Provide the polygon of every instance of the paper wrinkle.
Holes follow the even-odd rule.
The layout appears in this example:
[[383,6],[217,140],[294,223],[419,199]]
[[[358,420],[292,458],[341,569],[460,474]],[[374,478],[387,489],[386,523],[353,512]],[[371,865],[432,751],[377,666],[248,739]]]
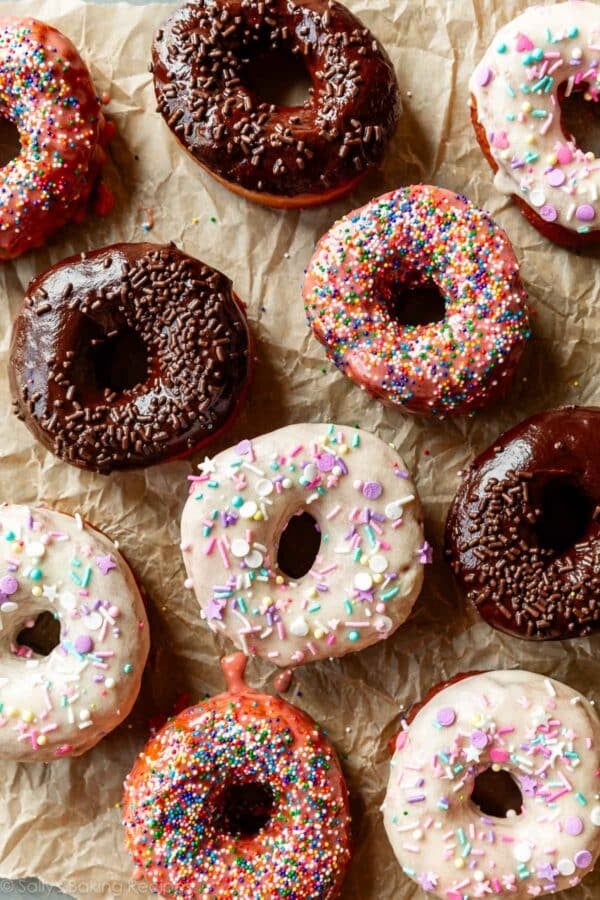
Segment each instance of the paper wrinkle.
[[[515,0],[345,0],[386,45],[401,85],[404,114],[381,171],[371,173],[352,196],[322,209],[282,212],[251,205],[217,185],[185,155],[157,113],[149,68],[151,37],[172,6],[82,5],[75,0],[22,0],[17,11],[50,21],[70,36],[89,64],[99,92],[110,91],[108,114],[118,128],[105,175],[117,198],[117,209],[107,218],[65,228],[46,247],[0,268],[0,398],[5,412],[0,423],[0,475],[3,499],[19,503],[46,502],[70,513],[78,510],[118,541],[148,595],[152,647],[140,698],[127,722],[79,760],[62,759],[48,766],[2,763],[0,785],[0,874],[7,877],[38,876],[78,897],[136,897],[144,889],[130,881],[131,866],[123,850],[119,803],[123,779],[148,735],[149,722],[167,714],[183,693],[193,701],[224,689],[217,657],[233,647],[204,628],[194,596],[185,587],[179,548],[179,520],[192,464],[179,461],[146,470],[104,477],[72,468],[48,455],[10,413],[6,366],[11,324],[29,279],[63,257],[120,240],[175,241],[179,247],[227,273],[248,308],[257,348],[256,377],[245,413],[229,434],[213,447],[215,453],[238,440],[297,421],[332,421],[364,427],[396,445],[414,473],[425,508],[427,534],[436,554],[412,617],[390,639],[360,653],[297,670],[288,697],[322,723],[341,754],[353,799],[355,854],[343,893],[344,900],[418,900],[426,895],[403,875],[388,846],[379,812],[389,773],[388,742],[398,730],[401,715],[435,683],[464,670],[523,667],[555,677],[600,700],[600,638],[536,645],[512,639],[490,629],[464,603],[442,558],[443,522],[463,467],[504,430],[543,408],[567,403],[600,404],[600,275],[595,254],[573,255],[546,242],[493,186],[491,172],[475,142],[468,112],[467,79],[498,27],[523,9]],[[491,211],[513,239],[534,312],[534,336],[508,399],[473,418],[438,422],[412,418],[372,400],[335,370],[306,328],[301,293],[303,274],[317,239],[340,216],[386,190],[420,180],[457,190]],[[600,870],[568,894],[569,900],[591,900],[600,891]],[[255,660],[248,670],[255,687],[273,690],[270,668]],[[155,229],[143,231],[147,207],[154,211]],[[15,14],[14,4],[2,3],[2,14]]]

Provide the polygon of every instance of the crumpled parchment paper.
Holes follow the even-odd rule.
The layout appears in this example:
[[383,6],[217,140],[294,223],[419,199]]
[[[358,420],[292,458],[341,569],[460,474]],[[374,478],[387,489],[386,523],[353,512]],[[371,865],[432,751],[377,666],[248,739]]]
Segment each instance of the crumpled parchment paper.
[[[475,142],[467,111],[469,74],[498,27],[523,9],[513,0],[346,0],[385,44],[395,64],[405,111],[382,171],[371,174],[353,196],[328,207],[305,212],[265,211],[220,188],[179,149],[157,112],[148,65],[153,31],[169,12],[170,6],[87,5],[71,0],[25,0],[17,5],[0,3],[1,14],[30,14],[49,21],[69,35],[90,65],[98,90],[111,92],[107,112],[118,127],[106,176],[118,200],[111,216],[64,229],[43,249],[0,267],[0,480],[2,500],[24,503],[43,502],[81,514],[118,540],[147,591],[153,644],[140,698],[128,721],[82,758],[43,765],[0,764],[0,874],[7,877],[38,876],[78,898],[132,896],[150,892],[130,879],[131,867],[122,847],[119,804],[123,779],[146,738],[151,721],[170,712],[183,693],[192,701],[224,688],[217,659],[224,649],[202,624],[193,594],[183,588],[184,572],[178,548],[180,518],[190,461],[104,477],[73,469],[44,451],[10,413],[6,365],[11,322],[30,277],[68,255],[119,240],[170,241],[227,273],[246,302],[257,343],[258,369],[245,414],[216,451],[242,438],[300,420],[358,423],[398,447],[415,474],[426,512],[426,528],[436,556],[410,621],[386,642],[340,661],[309,665],[297,672],[287,697],[323,723],[345,762],[354,813],[355,856],[343,891],[345,900],[404,900],[426,896],[403,875],[388,846],[379,812],[389,771],[388,741],[398,727],[400,711],[439,681],[465,670],[520,666],[557,677],[592,697],[600,698],[600,637],[568,643],[530,644],[495,633],[466,608],[442,559],[443,521],[463,466],[502,431],[534,412],[560,403],[600,404],[600,269],[594,256],[578,256],[547,243],[493,187],[491,173]],[[332,368],[305,326],[301,295],[303,272],[317,238],[342,214],[388,189],[421,180],[464,192],[498,218],[514,242],[533,309],[535,335],[508,400],[472,418],[434,422],[412,419],[372,401]],[[590,900],[600,893],[600,870],[568,894],[571,900]],[[252,662],[248,673],[256,686],[272,689],[272,673],[265,663]],[[144,231],[151,208],[156,225]]]

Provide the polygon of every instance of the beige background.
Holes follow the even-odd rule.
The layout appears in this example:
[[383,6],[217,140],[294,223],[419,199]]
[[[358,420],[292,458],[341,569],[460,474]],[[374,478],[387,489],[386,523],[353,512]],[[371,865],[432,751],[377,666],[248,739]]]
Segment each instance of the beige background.
[[[596,258],[576,256],[546,243],[493,188],[489,170],[476,147],[467,112],[467,81],[475,62],[497,29],[524,5],[504,0],[346,0],[388,47],[398,75],[406,111],[382,172],[372,174],[352,197],[327,208],[306,212],[274,212],[252,206],[217,186],[180,152],[157,113],[147,67],[152,33],[169,6],[81,5],[72,0],[23,0],[17,8],[52,22],[70,36],[89,62],[99,90],[111,90],[109,113],[119,129],[107,175],[119,203],[110,218],[63,230],[48,248],[0,268],[0,438],[2,499],[18,502],[42,501],[81,513],[118,540],[148,590],[153,646],[140,700],[128,722],[80,760],[60,760],[50,766],[1,764],[0,771],[0,874],[11,878],[37,875],[74,895],[110,898],[142,890],[129,882],[130,865],[124,854],[118,805],[122,780],[147,735],[149,718],[166,712],[184,691],[193,699],[222,689],[217,646],[200,621],[194,598],[183,589],[183,569],[177,548],[179,514],[186,492],[187,461],[105,478],[70,468],[45,453],[10,414],[5,363],[12,319],[29,278],[66,255],[113,241],[146,239],[142,207],[152,207],[156,224],[149,237],[158,242],[170,240],[232,276],[236,291],[247,301],[258,346],[258,372],[246,411],[226,443],[292,422],[314,420],[360,423],[399,448],[415,474],[427,513],[427,530],[437,556],[410,622],[385,643],[338,662],[316,664],[298,672],[288,697],[324,723],[343,758],[353,799],[356,851],[344,892],[345,900],[405,900],[425,896],[402,874],[389,849],[378,812],[388,775],[387,743],[398,724],[400,710],[438,681],[466,669],[521,666],[556,676],[600,699],[599,637],[567,644],[533,645],[500,636],[467,612],[440,555],[443,520],[463,465],[501,431],[537,410],[563,403],[600,404],[600,307],[597,301],[600,276]],[[514,241],[535,315],[535,336],[508,401],[472,419],[438,423],[412,419],[378,405],[332,370],[305,327],[300,291],[303,271],[316,239],[341,214],[385,190],[422,179],[464,192],[496,215]],[[568,896],[574,900],[599,894],[600,871]],[[271,686],[271,673],[265,664],[253,663],[249,673],[257,685]],[[15,4],[0,4],[3,13],[15,11]]]

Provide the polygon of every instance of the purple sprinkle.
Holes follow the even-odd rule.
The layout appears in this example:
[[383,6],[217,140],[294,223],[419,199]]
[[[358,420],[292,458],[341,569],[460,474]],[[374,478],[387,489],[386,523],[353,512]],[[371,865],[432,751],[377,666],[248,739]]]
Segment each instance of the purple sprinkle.
[[0,578],[0,592],[8,596],[10,596],[15,593],[18,589],[19,585],[17,579],[10,575],[7,575]]
[[341,470],[343,475],[347,475],[348,473],[348,469],[344,461],[341,457],[336,457],[335,462],[340,468]]
[[558,214],[557,210],[553,205],[549,204],[544,204],[539,211],[541,218],[545,221],[550,222],[554,222],[558,218]]
[[574,860],[575,865],[579,868],[585,868],[589,867],[592,863],[593,857],[589,850],[580,851],[575,855]]
[[367,482],[363,485],[362,492],[365,497],[370,500],[375,500],[381,496],[383,489],[382,485],[378,482]]
[[323,453],[317,457],[317,468],[322,472],[328,472],[332,470],[335,464],[335,458],[332,454],[328,453]]
[[551,168],[547,173],[546,177],[549,184],[554,187],[559,187],[565,183],[566,177],[564,173],[561,169],[555,168]]
[[452,708],[446,707],[439,710],[436,715],[436,719],[437,723],[443,727],[449,727],[454,723],[456,719],[456,713]]
[[575,214],[577,219],[584,222],[591,221],[595,218],[595,210],[593,206],[589,204],[581,204],[577,209]]
[[245,455],[249,454],[252,448],[251,440],[244,439],[238,443],[235,448],[236,453],[240,455]]
[[582,820],[577,816],[568,816],[565,821],[564,824],[565,831],[572,836],[577,836],[581,834],[583,830],[584,826]]
[[423,794],[421,794],[408,798],[408,802],[411,803],[416,803],[424,801],[427,797]]
[[94,645],[92,640],[89,635],[79,635],[74,642],[74,646],[78,653],[86,654],[92,651]]
[[483,732],[478,730],[471,733],[471,744],[476,748],[482,750],[487,746],[488,740],[487,735]]
[[394,475],[397,477],[401,478],[406,479],[410,478],[410,474],[408,471],[400,469],[399,467],[395,467],[394,470]]
[[493,79],[493,74],[492,70],[488,67],[481,67],[478,73],[477,80],[480,87],[486,87]]

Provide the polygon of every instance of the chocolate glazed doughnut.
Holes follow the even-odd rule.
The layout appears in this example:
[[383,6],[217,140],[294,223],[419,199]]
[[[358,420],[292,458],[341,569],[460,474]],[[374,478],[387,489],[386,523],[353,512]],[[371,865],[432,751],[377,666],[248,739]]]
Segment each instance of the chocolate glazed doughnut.
[[[368,29],[340,3],[323,0],[263,0],[190,0],[178,8],[158,31],[153,45],[152,68],[159,110],[183,147],[224,186],[256,202],[275,207],[304,207],[328,202],[352,189],[370,167],[381,162],[386,144],[395,131],[401,108],[397,81],[389,57]],[[312,85],[309,98],[302,106],[280,106],[263,101],[251,85],[252,60],[273,51],[283,51],[303,57]]]
[[446,552],[456,576],[484,619],[493,627],[522,638],[545,640],[585,636],[600,628],[600,408],[569,407],[537,414],[504,434],[471,464],[451,507],[446,524]]
[[61,262],[32,280],[13,328],[9,375],[15,410],[39,441],[57,456],[73,465],[106,473],[116,469],[145,466],[189,453],[215,438],[237,414],[245,397],[251,372],[250,338],[243,306],[233,292],[228,277],[173,247],[141,243],[118,244]]

